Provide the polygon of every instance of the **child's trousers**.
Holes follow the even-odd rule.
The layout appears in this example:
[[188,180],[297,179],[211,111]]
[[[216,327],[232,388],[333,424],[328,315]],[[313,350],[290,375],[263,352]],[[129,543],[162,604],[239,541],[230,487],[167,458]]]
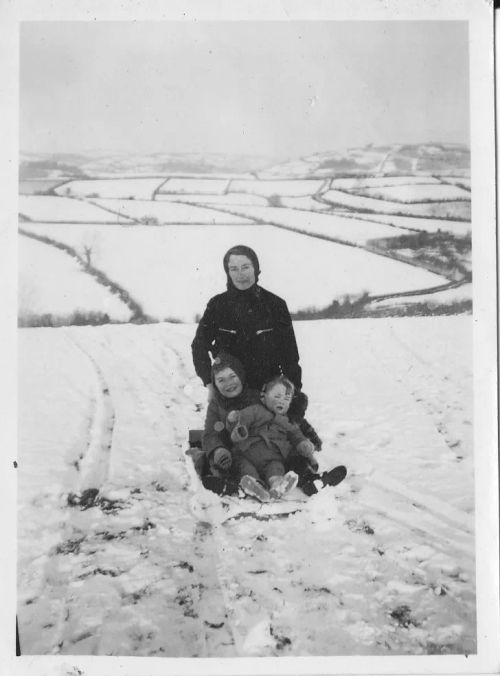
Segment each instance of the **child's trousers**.
[[276,449],[269,448],[264,441],[253,444],[244,454],[240,451],[235,451],[233,457],[233,462],[236,466],[239,478],[245,475],[249,475],[257,479],[262,479],[267,482],[271,476],[282,476],[285,474],[284,459],[280,452]]

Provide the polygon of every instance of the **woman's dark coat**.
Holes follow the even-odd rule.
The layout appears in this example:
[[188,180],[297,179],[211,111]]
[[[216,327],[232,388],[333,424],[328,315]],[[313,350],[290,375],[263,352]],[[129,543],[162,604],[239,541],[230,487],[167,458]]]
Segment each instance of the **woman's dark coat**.
[[256,284],[249,289],[242,292],[230,285],[227,291],[215,296],[208,302],[206,310],[199,323],[192,345],[193,360],[196,372],[206,386],[211,380],[211,363],[209,352],[214,358],[221,352],[227,352],[238,358],[245,367],[249,387],[260,389],[264,383],[276,376],[282,374],[288,377],[300,391],[302,385],[298,351],[289,311],[284,300]]

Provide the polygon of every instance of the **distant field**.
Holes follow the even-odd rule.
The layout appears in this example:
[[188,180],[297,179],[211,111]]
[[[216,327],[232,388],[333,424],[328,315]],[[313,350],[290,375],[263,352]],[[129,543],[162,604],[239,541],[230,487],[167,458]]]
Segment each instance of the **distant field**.
[[178,201],[189,202],[195,204],[217,204],[225,206],[236,205],[267,205],[267,199],[264,197],[247,193],[239,193],[219,195],[201,194],[165,194],[160,192],[156,194],[155,201]]
[[357,188],[351,190],[358,194],[385,200],[406,203],[425,202],[430,201],[437,202],[441,201],[470,200],[470,192],[454,185],[434,184],[430,185],[414,184],[409,185]]
[[431,233],[436,232],[439,230],[452,233],[458,236],[462,236],[471,232],[471,223],[464,221],[445,220],[430,218],[420,218],[392,215],[376,214],[352,213],[350,217],[361,220],[366,220],[393,225],[402,228],[424,231]]
[[464,186],[470,189],[471,187],[471,179],[467,177],[455,176],[443,176],[442,178],[446,181],[455,184],[455,185]]
[[19,235],[18,239],[19,289],[18,308],[19,316],[51,314],[60,315],[69,315],[76,310],[84,312],[97,312],[106,313],[113,320],[128,321],[131,313],[128,307],[85,272],[77,262],[67,254],[47,244]]
[[267,197],[276,194],[282,196],[292,197],[294,196],[298,197],[312,195],[322,187],[324,181],[320,179],[308,180],[236,180],[232,181],[229,187],[229,192],[247,192],[258,195],[262,195]]
[[260,280],[263,286],[286,298],[292,311],[312,306],[324,307],[343,294],[360,294],[365,291],[380,294],[425,288],[443,283],[444,278],[422,269],[367,252],[361,249],[328,242],[267,226],[244,227],[240,229],[212,226],[172,226],[168,228],[141,226],[126,229],[91,225],[69,227],[62,224],[44,225],[24,224],[25,229],[41,234],[48,233],[50,237],[78,248],[86,238],[94,242],[93,264],[104,271],[111,279],[127,289],[147,314],[159,319],[171,317],[192,321],[197,313],[202,312],[209,297],[224,290],[226,282],[221,260],[223,252],[235,244],[243,243],[257,250],[263,271]]
[[305,196],[303,197],[281,197],[281,204],[285,207],[296,209],[308,210],[315,211],[324,211],[330,209],[329,205],[323,203],[316,200],[309,196]]
[[62,196],[68,194],[85,197],[92,196],[106,198],[121,198],[125,199],[132,197],[135,199],[151,199],[154,192],[165,180],[165,178],[134,178],[132,179],[123,178],[119,179],[87,180],[78,180],[65,184],[55,191]]
[[429,203],[407,204],[382,199],[378,199],[356,195],[337,190],[330,190],[322,194],[322,198],[332,205],[336,204],[348,207],[354,210],[364,210],[376,213],[395,214],[439,218],[447,218],[469,220],[471,215],[470,206],[470,202],[465,201],[435,202]]
[[409,185],[413,186],[422,184],[425,185],[439,185],[439,180],[431,176],[389,176],[349,178],[336,178],[332,179],[330,187],[336,189],[349,190],[357,188],[368,187],[393,186],[404,185]]
[[160,192],[168,194],[171,193],[193,193],[213,195],[224,194],[230,182],[230,178],[220,179],[207,179],[185,178],[180,178],[170,177],[162,186]]
[[97,223],[113,222],[120,223],[131,222],[126,216],[113,214],[83,200],[54,196],[20,195],[19,200],[19,213],[34,221],[57,222],[79,222],[86,223],[90,222]]
[[61,179],[34,179],[30,180],[19,180],[19,194],[29,195],[43,193],[48,191],[55,187],[63,182]]
[[472,284],[468,283],[458,287],[434,293],[422,294],[414,296],[410,296],[386,299],[379,301],[374,301],[370,304],[373,308],[377,308],[403,305],[421,303],[427,303],[430,307],[442,304],[450,304],[467,300],[472,301]]
[[358,245],[363,245],[370,239],[395,236],[407,232],[387,225],[374,223],[355,219],[351,219],[336,215],[317,213],[277,207],[234,207],[231,211],[240,215],[258,219],[264,223],[283,225],[292,229],[331,238]]
[[[445,185],[433,176],[374,176],[370,178],[304,179],[304,173],[298,178],[263,179],[222,176],[177,176],[75,180],[56,189],[60,196],[20,195],[19,212],[34,223],[23,222],[22,227],[71,245],[83,255],[83,246],[90,243],[92,264],[129,292],[146,314],[160,320],[172,318],[190,322],[205,308],[206,300],[226,287],[221,264],[222,253],[233,244],[244,243],[256,249],[263,268],[261,282],[288,300],[291,311],[326,307],[335,299],[363,294],[380,295],[424,289],[445,283],[446,279],[417,265],[430,265],[424,251],[410,250],[407,258],[420,261],[414,266],[361,248],[373,246],[372,240],[385,240],[415,231],[446,232],[459,236],[470,233],[470,193],[460,186],[461,176]],[[432,269],[448,271],[450,251],[443,252],[443,264]],[[39,268],[52,265],[49,255],[40,252]],[[384,156],[378,149],[371,157],[360,155],[359,162],[374,162],[375,155]],[[73,281],[68,292],[68,304],[75,309],[71,300]],[[56,179],[36,184],[54,185]],[[64,196],[68,189],[73,198]]]
[[165,202],[146,200],[127,200],[93,199],[92,203],[119,213],[123,216],[134,219],[149,218],[157,219],[160,224],[180,224],[184,223],[191,224],[243,224],[252,222],[245,219],[214,210],[188,204],[167,201]]

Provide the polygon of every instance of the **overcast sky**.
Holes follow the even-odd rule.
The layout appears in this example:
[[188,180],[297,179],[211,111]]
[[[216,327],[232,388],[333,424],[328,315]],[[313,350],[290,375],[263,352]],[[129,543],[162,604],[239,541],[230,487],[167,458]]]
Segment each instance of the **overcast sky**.
[[376,143],[441,141],[469,143],[468,45],[467,22],[247,22],[32,22],[21,24],[20,147],[25,152],[72,152],[105,149],[139,152],[214,152],[254,154],[285,158],[348,146]]

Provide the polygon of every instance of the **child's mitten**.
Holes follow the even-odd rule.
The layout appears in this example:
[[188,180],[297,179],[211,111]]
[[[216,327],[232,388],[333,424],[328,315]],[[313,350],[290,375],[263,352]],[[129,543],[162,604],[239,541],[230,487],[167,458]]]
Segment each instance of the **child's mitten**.
[[232,457],[230,451],[223,447],[218,447],[213,454],[213,461],[214,465],[222,470],[227,471],[230,469],[232,462]]
[[248,430],[246,426],[239,423],[231,432],[231,440],[235,443],[242,441],[248,438]]
[[313,471],[316,471],[318,468],[318,463],[314,457],[314,446],[310,440],[306,439],[297,444],[297,452],[308,460],[310,466]]
[[227,417],[227,421],[230,423],[235,424],[233,423],[238,423],[240,418],[240,412],[236,410],[233,410],[228,413]]

